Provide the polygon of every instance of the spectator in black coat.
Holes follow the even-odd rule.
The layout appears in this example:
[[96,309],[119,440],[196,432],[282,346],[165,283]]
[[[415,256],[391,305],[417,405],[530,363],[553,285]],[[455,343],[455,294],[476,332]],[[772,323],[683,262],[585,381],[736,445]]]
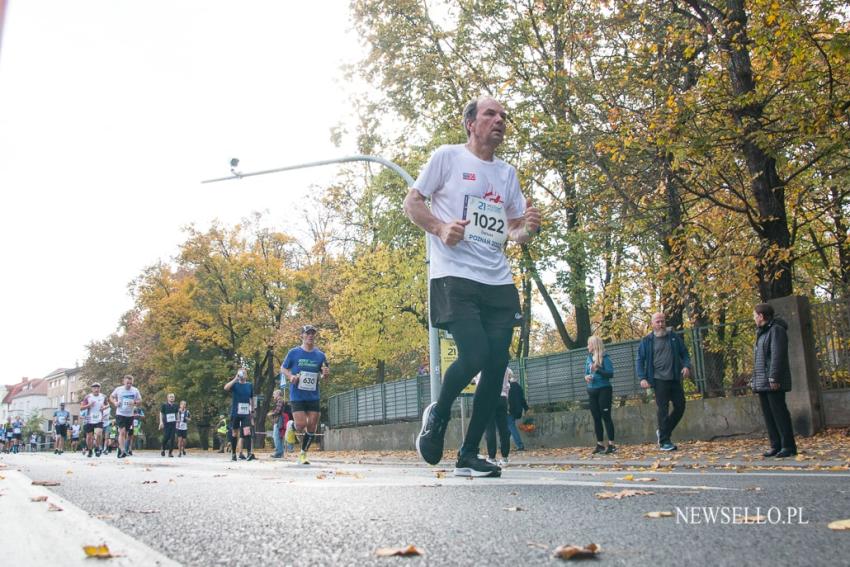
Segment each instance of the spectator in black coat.
[[513,373],[508,367],[510,390],[509,388],[508,401],[509,410],[507,418],[509,431],[518,451],[525,451],[524,444],[517,426],[516,421],[521,419],[523,412],[529,410],[522,387]]
[[788,352],[787,323],[776,316],[773,308],[770,304],[762,303],[754,307],[754,320],[757,326],[757,334],[754,352],[754,367],[752,383],[752,390],[758,394],[771,446],[770,450],[764,453],[764,457],[786,458],[797,454],[790,414],[785,401],[785,393],[791,390],[791,376]]

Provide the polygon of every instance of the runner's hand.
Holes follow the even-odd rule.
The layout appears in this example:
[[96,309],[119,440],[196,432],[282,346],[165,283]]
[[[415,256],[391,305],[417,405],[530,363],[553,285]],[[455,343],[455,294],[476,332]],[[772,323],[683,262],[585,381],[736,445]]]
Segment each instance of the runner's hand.
[[293,384],[297,385],[300,377],[298,374],[292,374],[290,378],[290,383]]
[[322,377],[325,378],[329,375],[329,368],[326,364],[321,367],[321,369]]
[[541,224],[541,215],[539,209],[534,207],[530,198],[526,198],[526,209],[523,215],[525,220],[525,227],[526,231],[529,235],[536,234],[539,232]]
[[470,220],[457,220],[441,224],[438,235],[442,242],[449,246],[454,246],[464,238],[465,226],[469,224]]
[[647,380],[643,379],[640,382],[640,386],[645,389],[649,389],[650,385]]

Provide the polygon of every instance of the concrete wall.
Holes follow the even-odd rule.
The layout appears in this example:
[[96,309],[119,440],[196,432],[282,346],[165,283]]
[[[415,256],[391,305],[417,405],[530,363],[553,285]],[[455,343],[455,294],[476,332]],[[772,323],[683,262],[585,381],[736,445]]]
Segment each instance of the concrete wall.
[[822,403],[827,427],[833,427],[850,426],[850,390],[840,390],[832,391],[826,390],[822,392]]
[[[708,440],[724,437],[765,435],[763,419],[756,396],[740,396],[736,397],[688,401],[684,418],[673,433],[674,441],[695,440]],[[413,450],[415,437],[421,426],[420,422],[401,423],[326,430],[325,450]],[[595,439],[590,411],[534,413],[536,431],[522,434],[527,448],[583,446],[593,446]],[[654,442],[656,425],[656,405],[651,403],[612,409],[617,443],[635,443]],[[452,419],[446,437],[446,456],[460,446],[460,419]]]

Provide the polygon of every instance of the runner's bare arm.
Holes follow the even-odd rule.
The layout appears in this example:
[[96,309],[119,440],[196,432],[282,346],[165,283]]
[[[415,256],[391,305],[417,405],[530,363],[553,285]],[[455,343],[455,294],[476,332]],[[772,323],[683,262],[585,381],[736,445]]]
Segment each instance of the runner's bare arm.
[[403,204],[405,212],[412,222],[427,232],[439,237],[444,243],[450,246],[454,246],[463,239],[465,226],[469,224],[469,220],[456,220],[446,223],[434,216],[426,203],[423,195],[416,188],[411,188],[405,198]]
[[298,380],[298,375],[292,373],[289,369],[283,368],[282,367],[282,371],[286,377],[288,382],[292,384],[297,384]]

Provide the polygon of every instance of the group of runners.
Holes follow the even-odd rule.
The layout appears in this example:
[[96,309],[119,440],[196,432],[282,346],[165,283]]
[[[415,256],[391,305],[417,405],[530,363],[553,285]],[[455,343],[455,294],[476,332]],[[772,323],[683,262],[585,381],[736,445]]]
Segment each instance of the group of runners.
[[18,453],[22,449],[23,441],[24,421],[19,417],[11,417],[10,415],[5,423],[0,423],[0,451],[7,453]]
[[[281,365],[280,388],[284,389],[288,386],[293,420],[276,419],[272,427],[279,429],[272,434],[281,435],[280,428],[285,428],[284,440],[287,445],[295,445],[300,435],[300,449],[297,459],[299,464],[310,465],[307,454],[316,437],[320,418],[320,381],[329,377],[329,365],[325,354],[315,346],[317,330],[313,325],[304,325],[301,330],[301,345],[293,348],[286,355]],[[232,398],[230,415],[231,443],[231,461],[237,461],[237,450],[240,454],[243,447],[247,453],[246,461],[256,459],[252,449],[255,420],[255,395],[253,385],[248,379],[248,369],[243,367],[238,370],[235,376],[224,385],[224,390],[231,393]]]
[[[126,375],[123,379],[123,385],[116,387],[108,397],[101,392],[101,384],[97,382],[90,385],[91,391],[80,402],[81,418],[84,422],[82,430],[85,440],[83,450],[87,457],[109,454],[113,449],[117,451],[117,458],[124,458],[132,453],[132,445],[134,434],[134,428],[142,398],[138,389],[133,386],[133,375]],[[70,424],[71,415],[65,408],[65,404],[61,403],[59,409],[54,412],[55,430],[54,454],[62,454],[70,427],[72,435],[72,450],[76,450],[79,439],[79,424]],[[114,419],[111,417],[114,408]]]
[[[288,352],[281,366],[281,390],[289,388],[291,416],[277,415],[273,426],[275,435],[291,447],[300,440],[300,449],[297,459],[299,464],[308,465],[307,453],[317,435],[320,416],[320,381],[329,376],[329,366],[325,354],[315,346],[317,328],[306,324],[301,330],[302,343]],[[131,375],[125,375],[121,386],[116,387],[109,396],[103,393],[99,382],[91,383],[90,392],[80,401],[80,415],[84,440],[82,451],[88,457],[99,457],[116,449],[118,459],[132,455],[134,433],[141,411],[142,397]],[[248,379],[248,369],[243,367],[223,386],[231,395],[231,411],[226,426],[230,435],[231,460],[237,461],[237,451],[241,458],[250,461],[256,459],[253,449],[256,401],[254,386]],[[173,457],[176,448],[178,458],[186,455],[186,442],[191,415],[185,400],[177,403],[174,393],[168,393],[159,413],[159,429],[163,433],[160,455]],[[54,413],[54,454],[64,454],[70,432],[72,452],[79,449],[80,424],[72,422],[72,416],[63,403]],[[24,422],[17,416],[0,425],[0,450],[16,453],[22,445]]]

